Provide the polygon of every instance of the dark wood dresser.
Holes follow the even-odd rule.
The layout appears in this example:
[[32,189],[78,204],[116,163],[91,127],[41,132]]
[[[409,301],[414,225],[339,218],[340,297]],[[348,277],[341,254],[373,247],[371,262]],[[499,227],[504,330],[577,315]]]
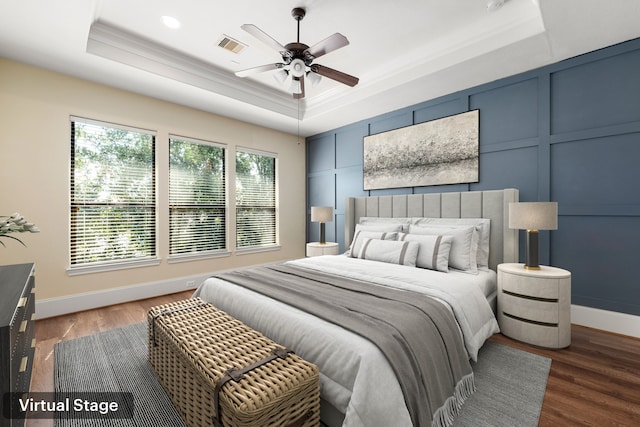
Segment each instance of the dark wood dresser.
[[10,392],[24,393],[29,391],[35,350],[35,324],[34,320],[35,306],[35,286],[34,263],[4,266],[0,266],[0,391],[2,410],[0,414],[0,426],[20,426],[24,425],[24,419],[5,417],[5,393]]

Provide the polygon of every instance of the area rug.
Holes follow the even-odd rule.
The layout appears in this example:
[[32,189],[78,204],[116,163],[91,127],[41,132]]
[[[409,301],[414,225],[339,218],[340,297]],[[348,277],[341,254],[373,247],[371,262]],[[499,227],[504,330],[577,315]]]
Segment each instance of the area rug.
[[[120,419],[85,419],[57,412],[54,424],[60,427],[108,426],[112,427],[185,426],[161,387],[147,361],[147,331],[145,322],[129,326],[59,343],[55,346],[54,381],[56,393],[101,392],[130,392],[133,396],[133,417]],[[473,364],[477,391],[468,399],[454,425],[459,427],[474,426],[537,426],[550,366],[550,359],[488,341],[480,351],[477,364]]]
[[546,388],[547,381],[551,363],[551,359],[488,341],[480,350],[477,364],[472,363],[477,391],[466,401],[453,425],[459,427],[528,426],[537,427]]

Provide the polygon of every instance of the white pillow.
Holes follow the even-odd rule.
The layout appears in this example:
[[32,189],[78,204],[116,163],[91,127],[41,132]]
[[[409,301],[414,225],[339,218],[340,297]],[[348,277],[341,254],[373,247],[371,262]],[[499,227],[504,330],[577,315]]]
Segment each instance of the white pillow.
[[407,241],[395,241],[364,238],[363,243],[358,255],[358,258],[415,267],[417,256],[420,246],[417,242]]
[[392,223],[385,222],[381,223],[362,223],[356,224],[355,231],[356,232],[360,230],[373,231],[398,232],[402,231],[403,224],[397,223]]
[[452,242],[449,257],[449,266],[456,269],[471,273],[477,274],[477,251],[478,245],[477,241],[478,235],[475,231],[475,226],[471,226],[464,228],[425,227],[413,225],[410,226],[410,234],[431,235],[448,235],[452,236]]
[[430,269],[445,272],[449,271],[448,265],[449,261],[449,256],[453,237],[449,235],[424,235],[400,233],[398,239],[401,241],[415,241],[420,245],[416,262],[417,267]]
[[410,221],[411,223],[411,218],[407,218],[405,217],[401,218],[385,217],[361,217],[359,220],[359,224],[368,226],[373,225],[388,225],[395,226],[399,225],[403,228],[400,230],[392,230],[395,231],[399,231],[408,232]]
[[397,240],[397,232],[376,231],[358,230],[355,234],[351,245],[349,251],[347,251],[347,255],[356,258],[359,256],[360,249],[363,243],[364,239],[368,238],[384,240]]
[[478,239],[477,262],[478,267],[488,268],[489,264],[490,240],[490,219],[486,218],[413,218],[412,223],[418,226],[425,227],[429,227],[433,225],[463,227],[471,225],[476,225],[476,230],[479,234]]

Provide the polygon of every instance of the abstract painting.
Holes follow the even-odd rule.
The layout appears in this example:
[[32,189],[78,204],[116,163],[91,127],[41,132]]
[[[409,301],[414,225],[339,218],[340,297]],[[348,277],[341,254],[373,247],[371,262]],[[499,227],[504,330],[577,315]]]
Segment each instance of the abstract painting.
[[370,136],[364,137],[364,190],[426,186],[478,182],[479,148],[479,109],[439,119]]

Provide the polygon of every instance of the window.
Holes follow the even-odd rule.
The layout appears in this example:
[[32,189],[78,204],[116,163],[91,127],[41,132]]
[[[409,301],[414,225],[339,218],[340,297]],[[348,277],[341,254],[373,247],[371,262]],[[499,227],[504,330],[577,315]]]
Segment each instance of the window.
[[243,149],[236,151],[236,248],[246,248],[273,245],[277,244],[276,219],[276,158],[274,154]]
[[154,259],[156,255],[156,207],[155,184],[155,135],[147,131],[71,117],[71,168],[70,257],[71,267],[76,267]]
[[169,195],[170,213],[170,255],[197,254],[226,249],[226,204],[225,181],[225,150],[223,146],[202,141],[170,136]]

